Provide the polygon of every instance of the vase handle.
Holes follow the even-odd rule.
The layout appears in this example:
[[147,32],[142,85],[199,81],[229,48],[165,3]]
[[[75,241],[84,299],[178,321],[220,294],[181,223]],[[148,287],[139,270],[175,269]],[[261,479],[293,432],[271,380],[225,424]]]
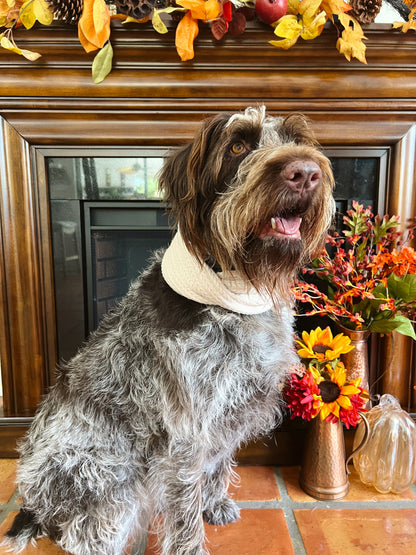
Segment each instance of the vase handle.
[[370,425],[367,419],[362,412],[360,415],[364,423],[365,429],[364,435],[362,440],[360,444],[354,449],[346,461],[345,466],[346,464],[346,470],[347,474],[351,474],[348,468],[348,464],[355,454],[363,448],[364,448],[368,441],[370,433]]

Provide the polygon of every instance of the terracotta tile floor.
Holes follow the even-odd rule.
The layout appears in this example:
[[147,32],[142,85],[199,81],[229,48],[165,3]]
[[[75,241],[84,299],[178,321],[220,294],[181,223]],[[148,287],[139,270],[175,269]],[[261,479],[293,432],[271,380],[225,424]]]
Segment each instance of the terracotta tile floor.
[[[389,553],[393,550],[399,555],[416,555],[416,485],[400,495],[391,494],[383,495],[361,483],[353,469],[350,478],[350,492],[342,501],[319,502],[305,494],[298,486],[299,467],[239,467],[240,486],[231,488],[231,494],[241,508],[241,519],[236,523],[223,527],[206,525],[208,544],[211,555],[348,555],[367,553],[374,555]],[[0,460],[0,537],[8,527],[18,507],[18,498],[14,485],[15,460]],[[57,555],[65,553],[45,539],[40,539],[37,548],[29,547],[24,551],[23,555]],[[156,555],[153,545],[153,537],[149,533],[148,546],[135,546],[129,550],[129,555]],[[0,555],[5,555],[6,551],[0,548]]]

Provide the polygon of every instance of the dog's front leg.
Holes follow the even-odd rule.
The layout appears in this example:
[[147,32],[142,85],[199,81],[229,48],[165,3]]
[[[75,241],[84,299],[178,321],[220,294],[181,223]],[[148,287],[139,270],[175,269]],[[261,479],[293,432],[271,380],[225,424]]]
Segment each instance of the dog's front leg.
[[161,546],[163,555],[203,555],[208,554],[204,547],[204,529],[202,512],[203,453],[199,451],[197,441],[191,444],[175,446],[174,451],[165,462],[163,473],[159,478],[163,480],[165,489],[165,505],[163,513],[164,519],[164,535]]
[[203,516],[205,521],[210,524],[219,525],[225,525],[235,521],[239,518],[240,512],[238,507],[235,502],[228,497],[227,492],[233,473],[231,460],[224,459],[210,472],[206,472],[203,489]]

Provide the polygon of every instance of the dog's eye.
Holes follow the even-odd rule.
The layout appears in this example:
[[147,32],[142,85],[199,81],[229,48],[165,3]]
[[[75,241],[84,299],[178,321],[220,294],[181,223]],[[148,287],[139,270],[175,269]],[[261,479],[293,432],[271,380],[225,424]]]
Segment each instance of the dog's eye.
[[242,142],[235,142],[231,147],[231,152],[236,155],[239,155],[245,152],[246,151],[246,147],[244,143]]

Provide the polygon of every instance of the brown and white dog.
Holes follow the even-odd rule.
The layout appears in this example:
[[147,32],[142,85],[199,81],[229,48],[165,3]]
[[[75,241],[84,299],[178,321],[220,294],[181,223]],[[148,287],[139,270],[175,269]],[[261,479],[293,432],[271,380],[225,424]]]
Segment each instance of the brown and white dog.
[[7,536],[7,542],[18,551],[38,535],[46,534],[65,550],[76,555],[122,555],[132,534],[145,533],[151,520],[158,515],[161,552],[166,555],[200,555],[206,552],[203,521],[219,525],[238,519],[240,509],[227,495],[234,455],[241,444],[274,428],[281,418],[280,386],[290,366],[298,362],[293,348],[291,283],[298,269],[322,244],[333,215],[333,179],[329,161],[320,151],[306,120],[302,116],[270,117],[261,106],[233,114],[221,114],[204,122],[192,143],[173,154],[167,161],[159,181],[179,229],[167,251],[157,251],[150,267],[132,284],[127,296],[103,320],[78,354],[58,371],[57,382],[41,406],[21,449],[18,480],[23,506]]

